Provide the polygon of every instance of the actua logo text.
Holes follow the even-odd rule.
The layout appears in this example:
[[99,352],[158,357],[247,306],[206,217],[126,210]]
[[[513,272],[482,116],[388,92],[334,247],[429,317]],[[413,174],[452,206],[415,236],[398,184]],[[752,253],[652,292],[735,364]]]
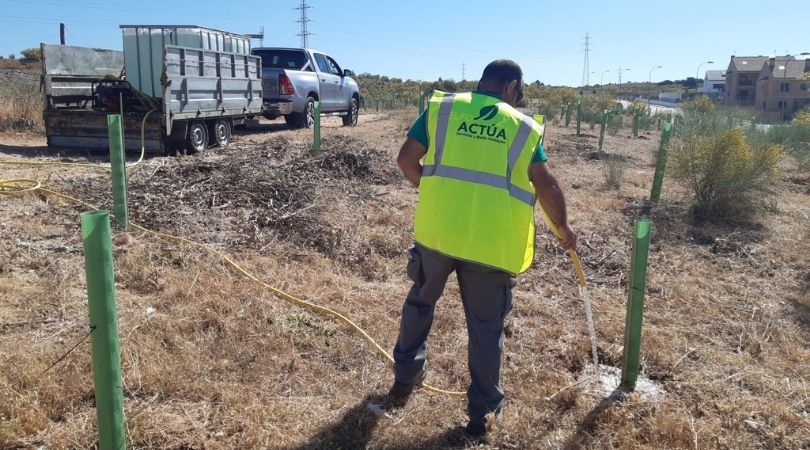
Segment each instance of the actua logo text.
[[479,118],[484,122],[492,120],[497,115],[498,109],[497,105],[484,106],[479,112],[479,115],[474,118],[472,122],[462,121],[459,125],[456,131],[456,135],[479,139],[484,139],[500,143],[506,143],[506,133],[504,129],[494,124],[480,123]]

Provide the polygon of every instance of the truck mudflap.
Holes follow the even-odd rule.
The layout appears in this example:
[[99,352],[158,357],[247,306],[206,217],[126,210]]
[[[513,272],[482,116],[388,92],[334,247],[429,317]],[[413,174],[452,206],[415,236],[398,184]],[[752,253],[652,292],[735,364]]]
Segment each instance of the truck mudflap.
[[[109,144],[107,125],[107,118],[108,112],[89,110],[61,110],[57,111],[44,111],[44,118],[48,145],[54,147],[99,149],[108,148]],[[151,113],[147,119],[144,129],[144,143],[145,151],[151,153],[166,153],[166,144],[163,138],[162,123],[162,116],[158,113]],[[125,148],[129,152],[141,152],[141,126],[144,113],[125,113],[122,120]]]

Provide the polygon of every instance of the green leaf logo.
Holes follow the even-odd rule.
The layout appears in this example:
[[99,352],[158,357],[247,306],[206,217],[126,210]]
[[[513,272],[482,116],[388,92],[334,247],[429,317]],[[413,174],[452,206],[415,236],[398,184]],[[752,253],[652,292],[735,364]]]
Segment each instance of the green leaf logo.
[[485,120],[489,120],[493,119],[498,112],[498,106],[496,105],[484,106],[479,112],[479,116],[472,120],[477,120],[481,119]]

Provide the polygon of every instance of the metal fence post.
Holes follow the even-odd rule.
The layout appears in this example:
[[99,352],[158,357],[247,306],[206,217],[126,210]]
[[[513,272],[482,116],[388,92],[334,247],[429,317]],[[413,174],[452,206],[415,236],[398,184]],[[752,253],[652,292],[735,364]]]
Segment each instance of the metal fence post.
[[115,288],[109,211],[99,210],[80,214],[82,236],[85,255],[85,264],[91,334],[92,359],[99,438],[99,449],[125,449],[125,436],[120,354],[115,299]]
[[640,351],[645,287],[649,246],[651,231],[651,222],[647,219],[639,219],[635,221],[633,238],[631,267],[625,329],[621,387],[631,391],[635,389],[639,371]]
[[312,150],[313,154],[319,154],[321,147],[320,112],[320,101],[314,101],[313,122],[313,139]]
[[660,195],[667,158],[667,149],[670,139],[672,131],[672,125],[668,123],[663,124],[663,129],[660,146],[659,148],[650,199],[651,203],[656,203],[660,200]]
[[112,114],[107,116],[107,120],[109,144],[113,198],[114,202],[115,220],[126,229],[128,227],[127,182],[124,153],[123,135],[121,123],[121,116],[118,114]]

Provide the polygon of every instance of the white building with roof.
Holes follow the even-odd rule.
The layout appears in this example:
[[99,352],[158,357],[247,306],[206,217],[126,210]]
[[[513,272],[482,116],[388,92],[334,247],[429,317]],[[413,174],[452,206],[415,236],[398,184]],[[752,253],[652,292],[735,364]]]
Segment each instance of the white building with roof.
[[726,86],[725,71],[719,70],[707,70],[704,77],[703,86],[701,92],[705,95],[716,98],[722,95],[725,91]]

